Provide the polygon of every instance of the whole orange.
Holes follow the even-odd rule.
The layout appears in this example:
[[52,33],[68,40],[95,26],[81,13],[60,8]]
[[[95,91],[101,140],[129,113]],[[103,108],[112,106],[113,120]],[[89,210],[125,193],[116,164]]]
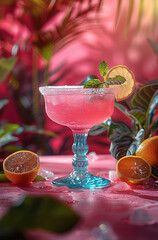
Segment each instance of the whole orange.
[[136,156],[139,156],[146,160],[149,164],[158,170],[158,136],[155,136],[151,137],[143,141],[140,145],[137,151],[136,152]]

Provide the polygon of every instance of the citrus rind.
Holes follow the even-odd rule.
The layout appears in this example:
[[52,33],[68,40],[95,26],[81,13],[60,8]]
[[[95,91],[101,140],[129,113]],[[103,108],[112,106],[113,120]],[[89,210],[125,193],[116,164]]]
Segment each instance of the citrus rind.
[[[122,101],[130,97],[133,93],[135,89],[135,77],[133,73],[130,69],[123,65],[119,65],[112,67],[109,71],[105,79],[114,77],[118,75],[122,76],[127,80],[122,84],[118,86],[120,86],[120,90],[118,92],[115,97],[116,99],[116,101]],[[116,85],[109,85],[110,89],[112,87],[116,87]]]

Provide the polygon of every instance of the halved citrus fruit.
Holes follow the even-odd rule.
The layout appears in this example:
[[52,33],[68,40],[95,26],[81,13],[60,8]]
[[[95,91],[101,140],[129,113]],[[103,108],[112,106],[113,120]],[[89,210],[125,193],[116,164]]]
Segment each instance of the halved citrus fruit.
[[155,171],[153,171],[153,176],[157,178],[158,178],[158,136],[155,136],[151,137],[143,141],[140,145],[138,149],[135,154],[137,155],[135,156],[139,156],[146,160],[154,169],[155,167]]
[[140,157],[134,156],[130,155],[132,156],[126,156],[120,159],[117,163],[116,170],[119,178],[123,181],[129,184],[140,184],[144,182],[144,180],[148,179],[151,175],[151,168],[150,164]]
[[[116,101],[122,101],[126,99],[131,96],[134,91],[135,87],[135,78],[133,72],[125,66],[123,65],[119,65],[112,67],[109,71],[105,79],[114,77],[118,75],[119,75],[125,78],[126,80],[123,84],[119,85],[120,89],[115,97],[116,97]],[[116,85],[109,85],[109,87],[116,87]]]
[[39,156],[36,154],[30,151],[24,150],[20,150],[22,151],[18,151],[10,155],[4,160],[3,164],[3,168],[4,172],[9,180],[15,184],[26,184],[32,181],[36,178],[40,165]]

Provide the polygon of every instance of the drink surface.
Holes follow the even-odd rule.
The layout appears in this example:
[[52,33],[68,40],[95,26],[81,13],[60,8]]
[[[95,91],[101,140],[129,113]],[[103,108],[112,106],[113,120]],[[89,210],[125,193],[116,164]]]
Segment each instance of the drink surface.
[[86,131],[92,127],[101,123],[108,119],[112,115],[114,107],[114,97],[113,93],[91,94],[81,94],[74,92],[58,94],[53,93],[49,93],[44,95],[45,100],[46,112],[50,119],[59,124],[64,125],[70,128],[75,131],[83,132]]

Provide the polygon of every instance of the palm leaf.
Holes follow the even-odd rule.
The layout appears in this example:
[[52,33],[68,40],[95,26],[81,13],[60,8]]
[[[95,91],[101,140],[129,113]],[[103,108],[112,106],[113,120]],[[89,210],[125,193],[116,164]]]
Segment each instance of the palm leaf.
[[134,0],[129,0],[129,5],[128,14],[127,25],[126,30],[126,34],[128,34],[131,22],[132,16],[134,9]]
[[156,29],[157,17],[157,0],[154,0],[153,5],[153,15],[152,28],[153,33],[154,33]]
[[55,38],[54,40],[55,44],[55,52],[59,51],[60,50],[67,45],[71,43],[82,33],[86,31],[86,27],[88,30],[90,26],[91,29],[96,28],[98,25],[96,23],[95,18],[89,18],[89,13],[98,13],[102,4],[103,0],[98,1],[94,5],[93,1],[88,1],[88,6],[89,7],[85,8],[82,7],[83,1],[77,1],[78,2],[77,9],[75,5],[76,2],[75,2],[72,4],[68,6],[68,9],[63,19],[59,24],[55,26],[55,30],[57,34],[54,34]]
[[120,15],[122,3],[123,1],[122,0],[118,0],[117,8],[115,20],[115,26],[116,26]]
[[73,6],[74,0],[71,0],[69,5],[68,6],[66,14],[62,22],[61,29],[64,29],[69,22],[70,19],[73,12]]
[[138,32],[140,28],[141,23],[144,10],[144,0],[140,0],[139,5],[138,15],[138,19],[136,28],[136,32]]
[[101,0],[99,0],[98,3],[96,10],[97,8],[97,12],[99,12],[102,6],[103,1]]
[[148,40],[148,41],[154,52],[158,57],[158,44],[149,39]]

